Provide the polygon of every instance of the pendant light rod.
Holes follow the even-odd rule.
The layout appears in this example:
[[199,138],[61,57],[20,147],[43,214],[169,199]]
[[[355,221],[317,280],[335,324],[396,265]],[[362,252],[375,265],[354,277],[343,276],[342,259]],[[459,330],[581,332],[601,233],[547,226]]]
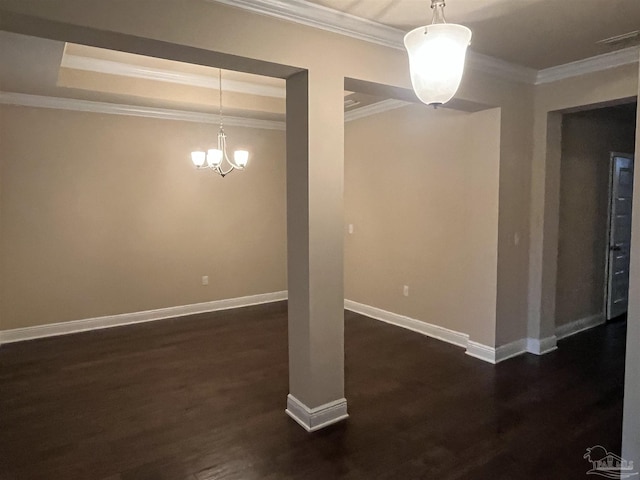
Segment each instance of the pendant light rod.
[[444,0],[431,0],[431,8],[433,11],[432,20],[432,24],[438,24],[447,23],[445,17],[444,12],[444,8],[446,5]]

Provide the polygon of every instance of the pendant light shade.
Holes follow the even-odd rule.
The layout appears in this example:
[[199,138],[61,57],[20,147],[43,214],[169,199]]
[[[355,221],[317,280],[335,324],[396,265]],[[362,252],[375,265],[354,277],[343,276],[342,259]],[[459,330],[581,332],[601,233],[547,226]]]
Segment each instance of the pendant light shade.
[[[442,23],[433,24],[417,28],[406,34],[404,38],[404,43],[409,56],[411,81],[416,94],[422,102],[431,105],[443,104],[449,101],[455,94],[460,84],[464,68],[466,52],[472,36],[471,30],[461,25]],[[444,8],[444,2],[433,2],[442,4],[440,8]]]

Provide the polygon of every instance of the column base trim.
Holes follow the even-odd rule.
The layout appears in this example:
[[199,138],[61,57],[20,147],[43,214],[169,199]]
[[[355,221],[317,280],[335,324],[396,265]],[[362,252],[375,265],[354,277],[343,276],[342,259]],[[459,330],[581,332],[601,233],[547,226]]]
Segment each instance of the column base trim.
[[287,414],[308,432],[313,432],[348,418],[347,407],[347,400],[344,398],[339,399],[314,408],[309,408],[292,395],[290,393],[287,397],[287,407],[285,411]]
[[469,340],[466,352],[465,353],[470,356],[492,364],[497,364],[503,361],[513,358],[522,354],[526,353],[526,339],[521,339],[510,343],[496,347],[492,347],[476,342]]
[[554,335],[540,339],[532,338],[527,338],[527,352],[537,355],[543,355],[551,352],[557,350],[557,337]]

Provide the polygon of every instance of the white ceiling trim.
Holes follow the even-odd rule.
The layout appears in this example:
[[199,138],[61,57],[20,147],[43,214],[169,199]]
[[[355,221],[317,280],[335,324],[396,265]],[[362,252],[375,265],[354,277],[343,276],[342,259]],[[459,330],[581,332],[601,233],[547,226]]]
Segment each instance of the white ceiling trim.
[[[303,0],[207,0],[236,7],[256,13],[305,25],[400,50],[404,50],[404,31]],[[535,82],[535,70],[474,52],[469,50],[467,55],[469,68],[519,82],[531,83]]]
[[[34,95],[14,92],[0,92],[0,105],[7,105],[54,109],[139,117],[213,124],[219,124],[219,115],[179,110],[91,101],[69,98]],[[405,106],[411,103],[391,99],[382,101],[353,110],[345,112],[345,122],[362,118]],[[286,130],[286,122],[226,116],[224,118],[225,125],[252,128],[274,130]]]
[[635,46],[624,49],[554,67],[549,68],[538,71],[536,79],[536,85],[554,82],[568,78],[596,72],[639,62],[640,56],[640,47]]
[[403,39],[405,32],[385,25],[319,5],[302,0],[209,0],[246,10],[256,13],[289,21],[340,34],[397,49],[403,49]]
[[536,81],[537,75],[537,70],[515,64],[490,56],[471,51],[469,51],[467,56],[466,65],[470,69],[493,75],[497,77],[516,82],[528,84],[532,84]]
[[[129,116],[152,118],[164,120],[171,120],[215,124],[219,124],[220,119],[218,115],[198,112],[119,104],[83,100],[68,98],[42,96],[11,92],[0,92],[0,104],[87,112]],[[224,116],[224,125],[251,128],[274,130],[285,130],[285,122],[238,117]]]
[[[64,54],[61,63],[61,67],[85,71],[172,83],[213,89],[218,90],[218,82],[217,75],[211,76],[147,67],[121,62],[75,55]],[[285,88],[278,87],[234,80],[227,80],[223,78],[222,84],[223,90],[246,94],[280,98],[285,98],[286,94]]]
[[345,122],[351,121],[399,108],[410,104],[411,103],[393,99],[389,99],[345,112]]
[[[375,22],[302,0],[206,0],[239,8],[260,14],[309,26],[397,49],[404,50],[403,39],[406,32]],[[607,69],[638,61],[638,54],[633,60],[633,54],[624,50],[637,50],[637,46],[632,48],[538,71],[469,50],[467,58],[469,68],[509,80],[530,84],[546,83]]]

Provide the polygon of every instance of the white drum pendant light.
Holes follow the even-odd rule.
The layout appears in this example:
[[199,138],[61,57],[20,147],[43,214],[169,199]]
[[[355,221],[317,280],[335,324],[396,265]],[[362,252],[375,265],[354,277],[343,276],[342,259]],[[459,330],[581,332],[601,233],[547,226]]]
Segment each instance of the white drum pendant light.
[[415,93],[423,103],[436,106],[448,102],[455,94],[460,84],[464,68],[466,51],[471,39],[472,33],[470,29],[461,25],[447,24],[444,17],[445,0],[432,0],[433,18],[432,24],[414,29],[405,35],[404,43],[409,55],[411,80]]

